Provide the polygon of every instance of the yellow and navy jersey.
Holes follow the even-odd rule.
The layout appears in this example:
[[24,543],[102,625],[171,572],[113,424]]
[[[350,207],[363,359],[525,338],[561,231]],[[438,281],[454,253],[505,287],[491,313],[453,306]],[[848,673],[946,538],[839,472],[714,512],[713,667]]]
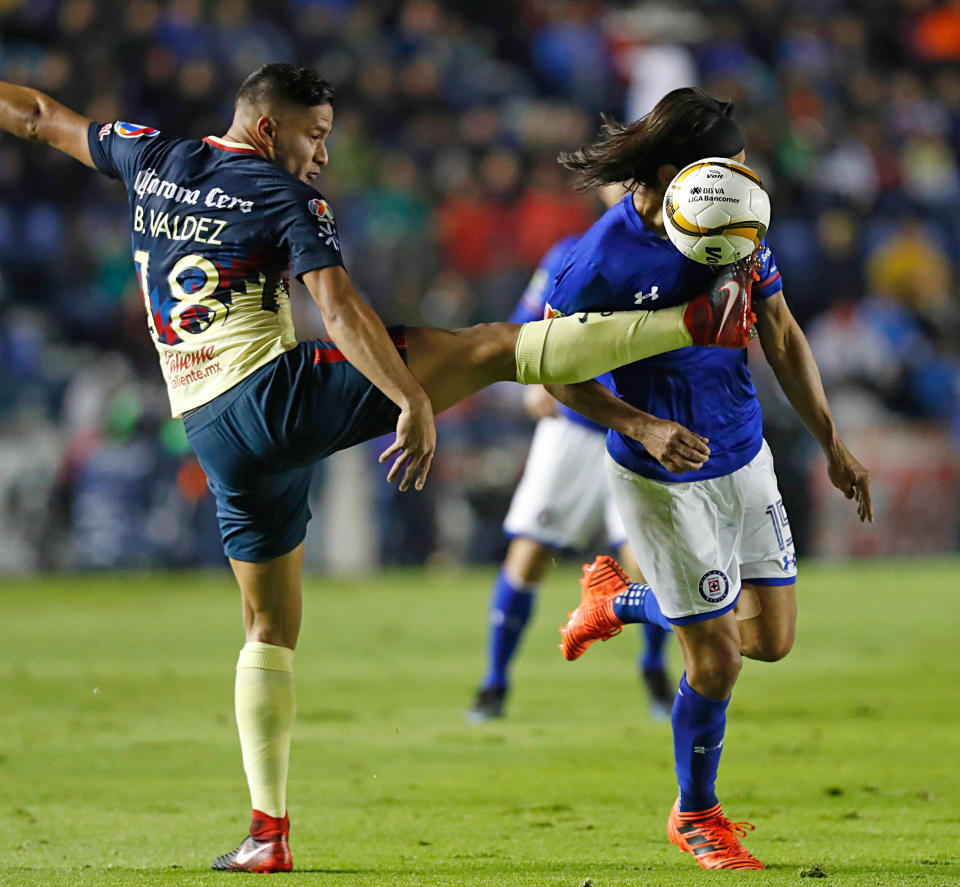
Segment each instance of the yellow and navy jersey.
[[158,351],[174,416],[208,402],[272,359],[296,346],[289,301],[288,276],[342,264],[338,235],[330,207],[314,189],[274,165],[251,146],[214,137],[199,140],[169,139],[150,127],[119,121],[90,124],[88,140],[94,164],[100,171],[123,182],[128,191],[134,260],[147,313],[148,329]]

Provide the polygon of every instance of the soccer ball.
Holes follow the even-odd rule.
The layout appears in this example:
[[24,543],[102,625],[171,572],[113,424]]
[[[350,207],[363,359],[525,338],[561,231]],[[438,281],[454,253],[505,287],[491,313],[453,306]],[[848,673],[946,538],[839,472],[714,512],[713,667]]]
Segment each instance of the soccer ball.
[[668,187],[663,202],[663,221],[669,240],[688,258],[705,265],[722,266],[750,255],[757,247],[767,231],[770,217],[770,202],[758,176],[746,166],[728,158],[706,158],[688,165],[677,174]]

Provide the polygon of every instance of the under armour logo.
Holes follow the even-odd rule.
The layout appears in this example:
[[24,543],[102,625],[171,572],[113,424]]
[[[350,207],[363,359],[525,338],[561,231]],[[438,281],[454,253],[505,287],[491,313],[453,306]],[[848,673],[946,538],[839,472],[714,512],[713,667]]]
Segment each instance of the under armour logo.
[[645,300],[655,300],[659,299],[658,286],[654,285],[649,293],[645,293],[641,290],[634,294],[634,305],[642,305]]
[[795,554],[787,554],[782,557],[783,569],[785,572],[789,572],[793,568],[796,566],[797,559]]

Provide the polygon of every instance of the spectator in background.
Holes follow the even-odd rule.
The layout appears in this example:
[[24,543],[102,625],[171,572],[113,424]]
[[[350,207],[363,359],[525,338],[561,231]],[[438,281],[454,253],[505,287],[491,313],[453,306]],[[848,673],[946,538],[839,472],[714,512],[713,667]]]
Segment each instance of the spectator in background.
[[[769,239],[794,290],[793,304],[802,323],[813,323],[838,303],[844,330],[918,329],[924,357],[897,363],[899,381],[879,380],[874,395],[881,409],[944,423],[955,407],[960,223],[960,38],[960,3],[888,0],[877,15],[855,0],[738,0],[682,6],[646,1],[628,5],[581,0],[480,4],[426,0],[93,0],[10,0],[0,5],[0,78],[31,83],[100,120],[124,113],[172,133],[214,131],[229,114],[237,71],[280,56],[318,64],[339,91],[329,198],[337,206],[347,264],[382,314],[414,320],[451,315],[464,324],[504,316],[547,242],[582,226],[583,206],[550,169],[557,152],[590,140],[603,111],[635,118],[670,86],[662,78],[688,81],[733,100],[751,146],[750,162],[771,192],[774,212]],[[148,349],[124,233],[110,223],[122,198],[97,176],[78,184],[69,159],[3,140],[0,144],[0,272],[4,317],[35,313],[55,369],[33,374],[28,389],[0,379],[0,416],[41,408],[56,422],[65,379],[85,365],[91,348],[126,355],[139,384]],[[0,361],[10,361],[9,339],[24,332],[0,331]],[[30,181],[29,198],[12,204],[12,186]],[[909,253],[915,246],[925,269],[911,276]],[[902,215],[925,220],[922,232],[909,219],[898,229]]]

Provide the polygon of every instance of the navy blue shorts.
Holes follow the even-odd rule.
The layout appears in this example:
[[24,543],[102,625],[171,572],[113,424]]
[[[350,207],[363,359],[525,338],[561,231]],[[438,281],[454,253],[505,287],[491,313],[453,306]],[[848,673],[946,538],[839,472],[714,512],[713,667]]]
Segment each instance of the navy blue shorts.
[[[250,374],[246,379],[208,403],[183,415],[187,437],[205,472],[217,504],[217,514],[226,555],[237,560],[257,563],[291,552],[303,541],[311,514],[307,501],[314,463],[335,452],[394,430],[400,409],[345,359],[330,340],[312,340],[301,344]],[[406,342],[402,327],[389,331],[401,355],[406,359]]]

